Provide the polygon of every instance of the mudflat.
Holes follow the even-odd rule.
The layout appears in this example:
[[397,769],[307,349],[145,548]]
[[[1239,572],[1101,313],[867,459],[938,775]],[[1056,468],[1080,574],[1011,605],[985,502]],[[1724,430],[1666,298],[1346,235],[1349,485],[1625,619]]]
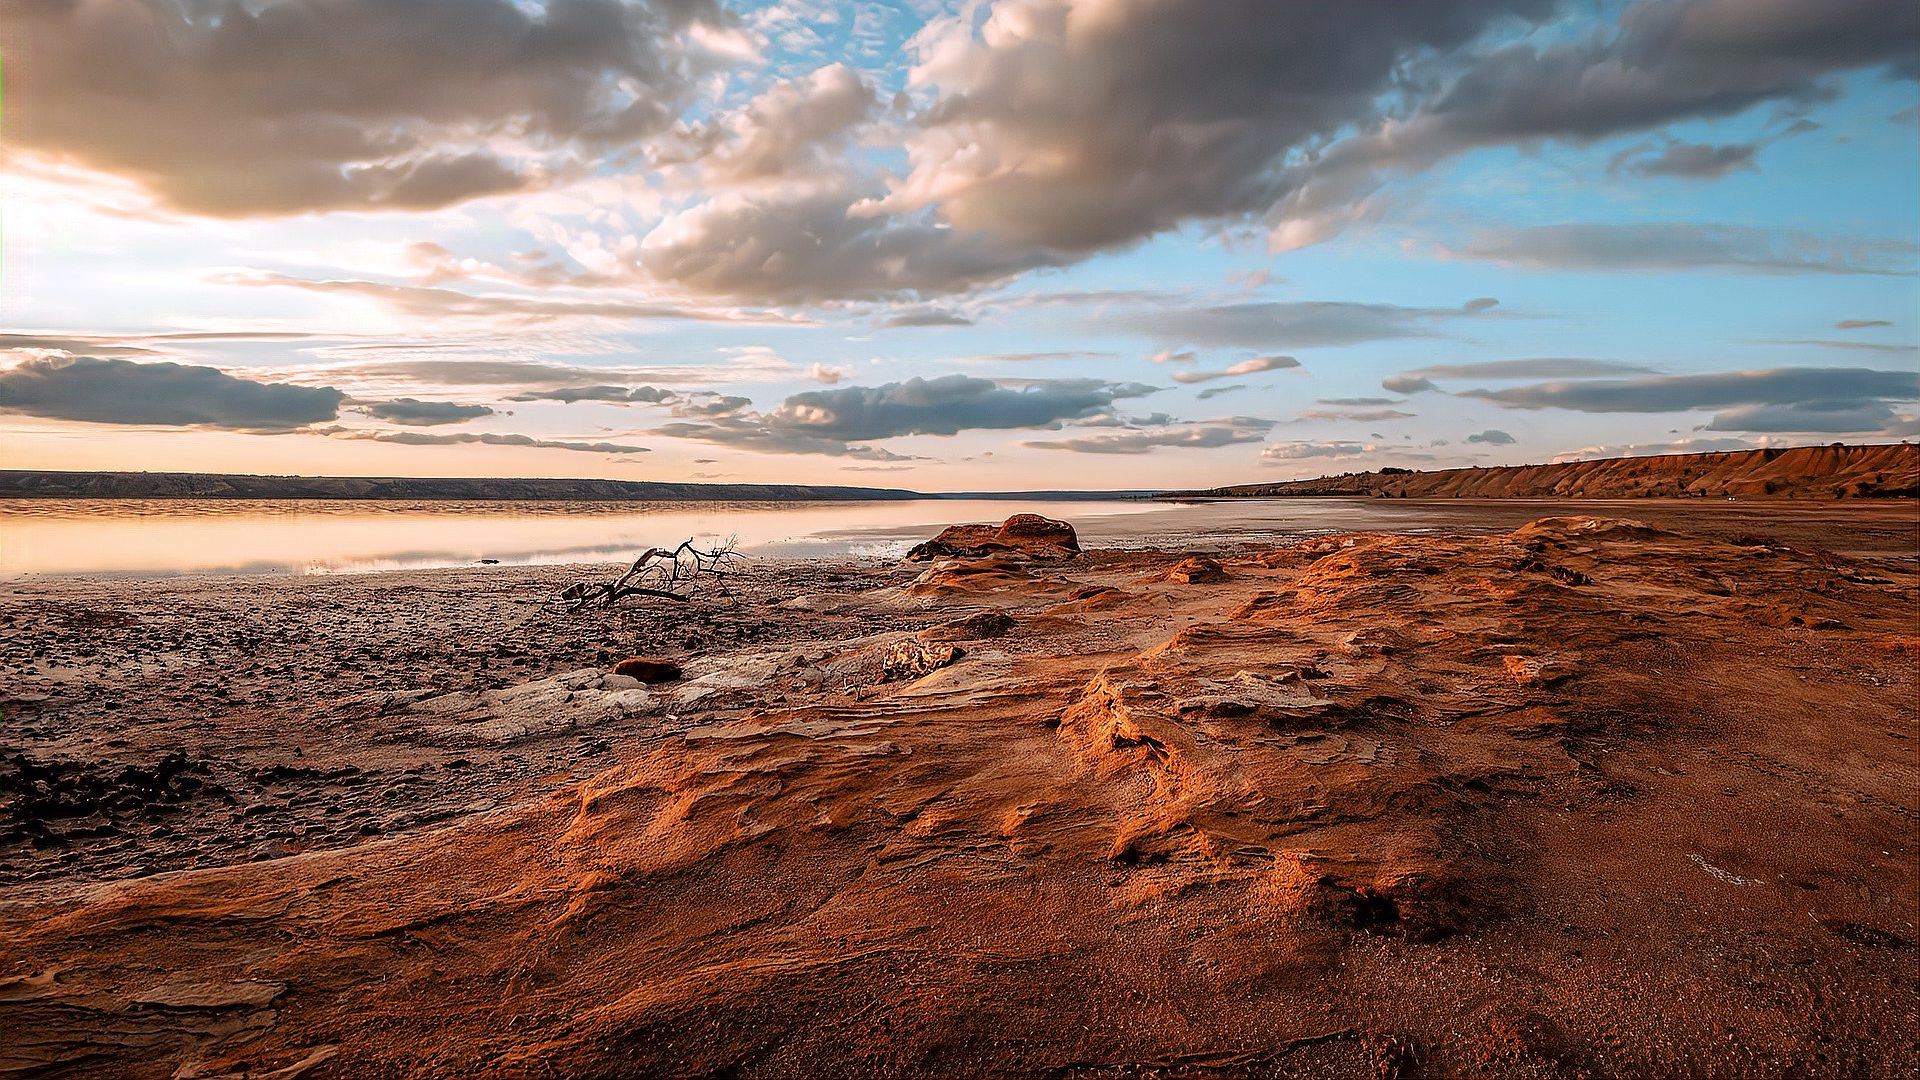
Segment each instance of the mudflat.
[[[47,579],[0,584],[5,720],[0,753],[0,1071],[39,1075],[1301,1076],[1908,1075],[1920,1067],[1920,520],[1914,503],[1376,501],[1362,531],[1275,532],[1254,501],[1183,532],[1179,509],[1132,519],[1142,534],[1082,533],[1083,552],[974,549],[921,562],[761,562],[723,595],[564,612],[553,599],[587,567],[497,567],[324,578]],[[673,661],[680,677],[650,684],[611,672],[631,655]]]

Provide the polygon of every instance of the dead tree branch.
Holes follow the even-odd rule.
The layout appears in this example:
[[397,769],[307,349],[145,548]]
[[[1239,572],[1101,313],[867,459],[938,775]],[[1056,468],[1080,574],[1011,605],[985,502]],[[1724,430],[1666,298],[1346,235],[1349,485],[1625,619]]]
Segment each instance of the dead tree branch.
[[689,538],[673,549],[652,548],[642,553],[617,580],[600,582],[584,581],[569,585],[560,595],[570,613],[594,604],[610,606],[632,596],[646,596],[683,602],[690,600],[710,586],[726,595],[726,580],[737,572],[735,568],[744,557],[736,551],[732,540],[717,548],[700,550]]

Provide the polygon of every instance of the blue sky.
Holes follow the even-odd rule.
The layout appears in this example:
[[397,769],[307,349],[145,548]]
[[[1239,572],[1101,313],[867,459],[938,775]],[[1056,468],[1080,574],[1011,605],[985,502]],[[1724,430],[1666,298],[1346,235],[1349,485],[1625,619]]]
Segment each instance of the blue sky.
[[1920,13],[1908,0],[1659,0],[1603,5],[1501,0],[1287,7],[1208,0],[1023,0],[897,4],[452,0],[96,0],[10,7],[0,15],[8,87],[0,163],[6,215],[0,422],[7,467],[815,481],[941,489],[1184,486],[1307,476],[1379,466],[1438,467],[1908,437],[1920,430],[1916,236],[1920,234]]

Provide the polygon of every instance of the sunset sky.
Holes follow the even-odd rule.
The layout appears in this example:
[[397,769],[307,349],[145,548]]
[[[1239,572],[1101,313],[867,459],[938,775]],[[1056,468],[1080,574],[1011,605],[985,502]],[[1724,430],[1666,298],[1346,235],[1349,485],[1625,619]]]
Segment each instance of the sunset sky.
[[811,482],[953,489],[1177,487],[1286,479],[1389,465],[1416,468],[1831,442],[1888,442],[1919,435],[1920,7],[1911,0],[1343,0],[1055,0],[723,3],[698,0],[7,0],[1,7],[0,467]]

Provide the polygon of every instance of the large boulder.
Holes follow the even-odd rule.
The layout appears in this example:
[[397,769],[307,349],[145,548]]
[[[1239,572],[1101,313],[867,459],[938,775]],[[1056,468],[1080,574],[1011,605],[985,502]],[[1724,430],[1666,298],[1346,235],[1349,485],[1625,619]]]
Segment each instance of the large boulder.
[[1033,514],[1018,514],[1009,518],[998,527],[988,524],[968,524],[949,526],[936,537],[913,548],[906,557],[913,561],[926,561],[941,558],[980,558],[992,555],[1012,555],[1041,560],[1067,559],[1081,551],[1072,524]]

